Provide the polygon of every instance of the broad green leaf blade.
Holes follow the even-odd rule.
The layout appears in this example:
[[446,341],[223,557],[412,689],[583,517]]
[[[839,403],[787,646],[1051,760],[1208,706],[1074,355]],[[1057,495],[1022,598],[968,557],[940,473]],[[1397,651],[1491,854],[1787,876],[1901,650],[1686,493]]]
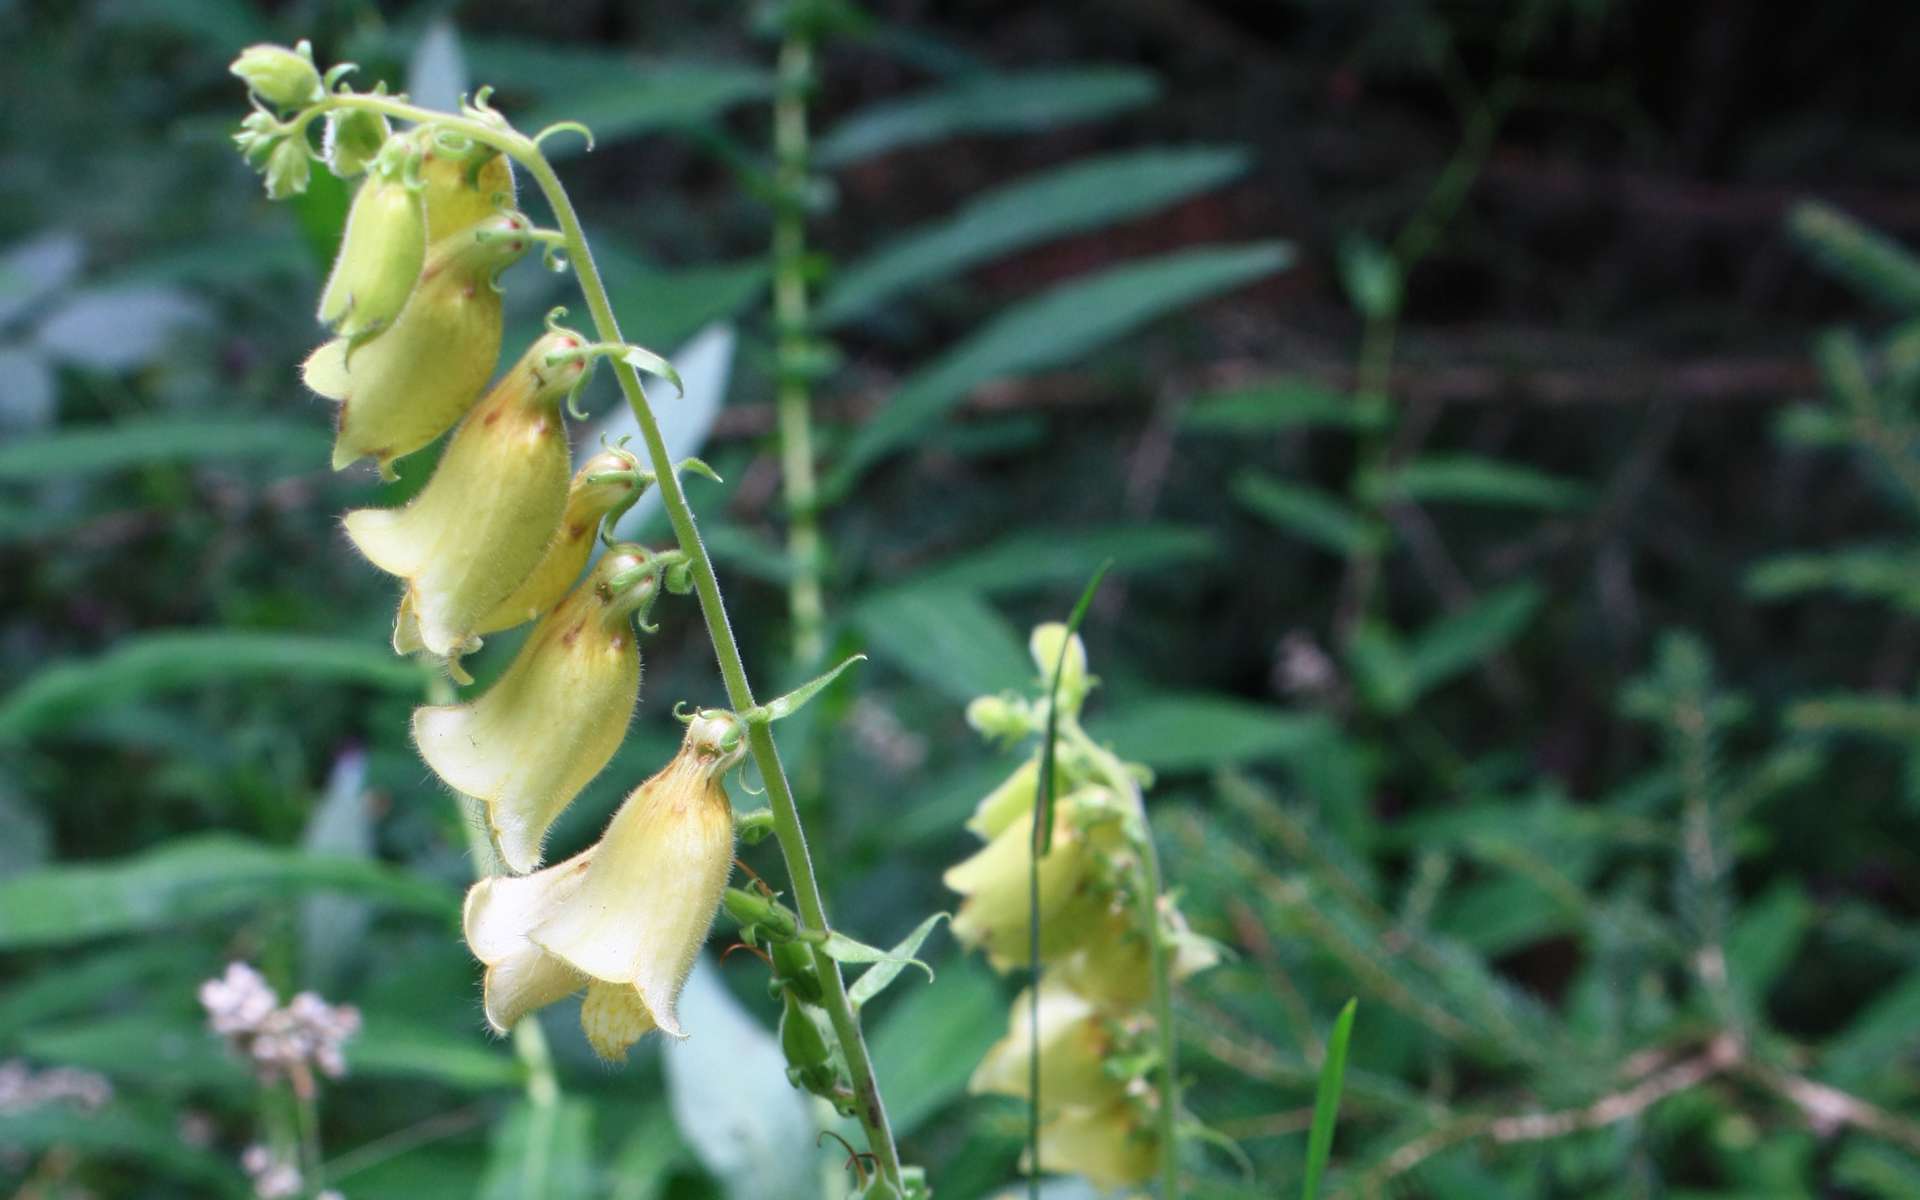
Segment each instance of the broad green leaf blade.
[[318,636],[226,630],[146,633],[126,640],[97,658],[59,663],[44,669],[0,699],[0,740],[30,735],[59,725],[89,711],[147,696],[204,684],[263,679],[364,686],[400,693],[419,693],[426,681],[424,669],[376,645]]
[[861,601],[851,617],[874,655],[959,702],[1024,686],[1032,677],[1030,661],[1014,630],[1007,621],[970,591],[942,587],[904,587],[889,590]]
[[93,426],[68,427],[33,436],[9,439],[0,446],[0,483],[27,483],[118,470],[161,462],[264,458],[272,461],[306,465],[322,462],[327,458],[329,440],[323,429],[311,422],[285,422],[266,418],[232,419],[193,417],[150,417]]
[[518,1101],[496,1127],[489,1147],[487,1172],[480,1194],[481,1200],[586,1200],[596,1194],[592,1158],[593,1105],[584,1100],[563,1097],[547,1104]]
[[515,1057],[488,1043],[477,1020],[467,1027],[437,1027],[380,1013],[369,1013],[361,1031],[346,1045],[345,1054],[353,1075],[374,1078],[403,1078],[427,1080],[456,1089],[478,1092],[517,1088],[523,1084],[526,1070]]
[[1089,278],[1076,279],[1011,306],[909,379],[886,407],[856,432],[827,484],[828,493],[842,496],[869,465],[911,441],[975,388],[993,380],[1065,364],[1102,347],[1162,315],[1237,288],[1286,267],[1293,256],[1285,243],[1266,242],[1236,246],[1193,249],[1116,266]]
[[[516,120],[516,126],[531,133],[561,121],[579,121],[591,129],[599,146],[643,133],[714,120],[732,106],[766,97],[771,91],[771,78],[763,71],[734,65],[697,63],[677,60],[635,65],[621,80],[588,83],[576,89],[555,89],[535,110]],[[586,151],[584,140],[570,136],[551,139],[543,146],[550,158],[561,158]]]
[[987,74],[954,85],[876,105],[851,115],[820,140],[816,148],[816,160],[826,167],[839,167],[886,152],[964,134],[1029,132],[1093,119],[1149,103],[1158,95],[1159,87],[1151,73],[1127,68],[1094,67],[1062,70]]
[[1405,463],[1377,481],[1374,486],[1382,499],[1405,499],[1423,503],[1450,502],[1559,511],[1577,507],[1590,497],[1586,486],[1524,466],[1472,455],[1427,455]]
[[1416,696],[1477,664],[1515,639],[1538,610],[1545,596],[1540,588],[1530,583],[1521,583],[1485,595],[1469,608],[1436,621],[1406,641],[1406,661]]
[[1280,378],[1195,398],[1184,410],[1179,421],[1184,431],[1229,434],[1271,434],[1319,426],[1360,430],[1377,428],[1384,422],[1386,411],[1384,404],[1364,401],[1307,379]]
[[1241,175],[1248,161],[1244,152],[1234,149],[1196,147],[1150,149],[1084,160],[1017,181],[978,196],[953,216],[911,231],[866,258],[850,265],[834,280],[821,301],[819,320],[827,328],[870,312],[900,293],[1052,238],[1088,231],[1167,206]]
[[139,1118],[120,1106],[85,1113],[65,1105],[49,1104],[23,1111],[0,1114],[0,1144],[14,1151],[31,1152],[63,1147],[92,1156],[140,1163],[156,1175],[192,1186],[194,1195],[224,1197],[243,1200],[255,1194],[234,1162],[188,1145],[170,1122],[163,1127]]
[[246,1094],[251,1074],[244,1060],[234,1055],[201,1021],[187,1016],[169,1017],[143,1012],[92,1018],[24,1031],[15,1041],[20,1051],[37,1060],[101,1072],[121,1082],[133,1082],[179,1099],[182,1093],[195,1089],[221,1090],[234,1099]]
[[108,863],[54,865],[0,883],[0,949],[75,943],[95,938],[155,929],[248,908],[265,900],[315,889],[347,890],[372,903],[447,920],[458,913],[458,898],[436,883],[381,864],[359,859],[307,855],[219,833],[180,838],[161,848]]
[[878,959],[840,959],[836,955],[837,961],[871,961],[875,962],[852,985],[849,993],[856,1007],[862,1005],[884,990],[907,965],[914,965],[926,971],[930,982],[935,978],[932,969],[917,957],[920,948],[940,920],[949,918],[950,914],[938,912],[929,916],[906,937]]
[[1319,1185],[1330,1157],[1351,1034],[1357,1007],[1357,998],[1349,1000],[1341,1010],[1326,1048],[1326,1054],[1317,1088],[1302,1190],[1303,1200],[1315,1200],[1319,1191]]
[[972,959],[962,956],[943,963],[934,984],[912,989],[872,1027],[869,1040],[878,1079],[896,1135],[907,1137],[950,1102],[962,1096],[975,1065],[1006,1030],[1006,1005],[991,975]]
[[690,976],[679,1004],[679,1016],[691,1037],[663,1046],[661,1055],[675,1124],[700,1161],[723,1185],[722,1195],[763,1200],[820,1200],[820,1180],[814,1172],[795,1166],[815,1162],[815,1126],[806,1097],[788,1084],[785,1058],[774,1036],[732,996],[712,962],[703,956]]
[[1214,534],[1206,528],[1158,523],[1141,523],[1078,529],[1042,530],[1014,533],[977,550],[964,552],[911,579],[914,587],[952,587],[992,595],[1009,594],[1084,580],[1104,562],[1117,574],[1163,570],[1212,559],[1219,550]]
[[1121,757],[1161,771],[1180,772],[1297,757],[1334,736],[1334,730],[1323,716],[1297,713],[1231,697],[1205,694],[1163,694],[1102,715],[1086,723],[1091,735],[1111,744]]
[[1376,523],[1359,514],[1343,502],[1318,491],[1285,482],[1257,472],[1246,472],[1236,477],[1232,485],[1233,494],[1245,506],[1270,523],[1340,557],[1354,557],[1378,551],[1386,543],[1385,531]]

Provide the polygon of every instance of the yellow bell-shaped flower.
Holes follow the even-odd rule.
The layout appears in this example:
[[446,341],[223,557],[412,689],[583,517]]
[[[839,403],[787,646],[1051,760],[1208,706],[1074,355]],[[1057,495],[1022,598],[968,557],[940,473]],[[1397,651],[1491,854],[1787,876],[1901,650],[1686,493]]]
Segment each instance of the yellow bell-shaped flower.
[[[1143,1008],[1152,997],[1151,948],[1135,907],[1112,912],[1088,931],[1073,952],[1050,967],[1051,975],[1094,1004],[1112,1012]],[[1177,907],[1165,896],[1160,901],[1162,932],[1168,943],[1170,977],[1177,982],[1219,963],[1219,951],[1215,943],[1193,932]]]
[[384,477],[393,478],[391,462],[431,444],[473,406],[497,364],[502,333],[501,299],[493,279],[531,247],[528,219],[517,213],[500,213],[436,243],[427,258],[419,286],[391,329],[357,346],[348,338],[337,338],[319,347],[303,366],[303,378],[311,390],[340,402],[332,464],[337,471],[366,455],[375,459]]
[[463,230],[498,212],[515,208],[515,180],[510,158],[456,133],[418,129],[411,134],[420,151],[420,172],[428,236],[435,240]]
[[[1039,1166],[1047,1172],[1080,1174],[1103,1191],[1144,1183],[1159,1174],[1161,1147],[1157,1133],[1130,1097],[1101,1108],[1068,1108],[1040,1126],[1038,1140]],[[1022,1155],[1022,1169],[1031,1173],[1034,1167],[1030,1155]]]
[[587,983],[581,1021],[590,1043],[605,1059],[618,1060],[642,1035],[656,1028],[673,1037],[685,1037],[675,1013],[679,994],[713,920],[732,865],[733,815],[720,778],[744,753],[744,732],[731,714],[703,712],[692,721],[681,749],[669,763],[627,797],[598,844],[581,855],[528,877],[484,879],[470,891],[465,908],[465,931],[476,957],[486,964],[486,1011],[495,1028],[503,1031],[521,1014]]
[[408,581],[403,603],[418,623],[418,639],[427,651],[445,657],[471,650],[479,621],[519,586],[537,566],[559,523],[566,503],[569,452],[559,406],[586,368],[582,357],[563,353],[582,347],[580,335],[559,329],[543,335],[460,424],[424,490],[402,509],[363,509],[348,513],[344,523],[350,539],[373,564]]
[[481,696],[464,704],[420,707],[412,717],[413,738],[424,760],[447,785],[483,803],[490,832],[503,861],[515,872],[529,872],[540,863],[542,842],[551,823],[611,758],[623,740],[639,695],[642,665],[633,620],[652,600],[660,581],[635,547],[605,554],[590,575],[537,624],[504,674]]
[[517,589],[480,620],[475,633],[485,634],[511,628],[540,616],[557,604],[585,567],[604,518],[633,504],[651,480],[631,451],[613,447],[591,457],[573,476],[560,526],[536,568]]
[[[995,969],[1003,972],[1030,963],[1029,913],[1033,911],[1029,874],[1034,813],[1031,809],[1006,823],[985,847],[944,873],[943,883],[964,898],[950,926],[961,943],[984,950]],[[1107,806],[1105,789],[1089,787],[1058,799],[1054,809],[1055,828],[1049,853],[1037,863],[1041,955],[1050,958],[1071,948],[1106,910],[1109,898],[1100,884],[1098,853],[1112,839],[1104,823],[1090,823],[1087,815]]]
[[376,161],[361,184],[350,207],[338,253],[319,302],[317,318],[344,338],[361,338],[384,329],[400,315],[421,276],[427,250],[427,228],[424,202],[417,181],[410,180],[405,151],[396,144]]
[[1114,1049],[1108,1019],[1085,998],[1048,976],[1039,984],[1038,1041],[1033,1038],[1032,990],[1023,991],[1012,1007],[1007,1036],[990,1048],[968,1082],[971,1094],[992,1093],[1030,1099],[1029,1060],[1038,1048],[1041,1105],[1044,1115],[1068,1106],[1105,1106],[1124,1096],[1125,1082],[1106,1071],[1106,1061]]

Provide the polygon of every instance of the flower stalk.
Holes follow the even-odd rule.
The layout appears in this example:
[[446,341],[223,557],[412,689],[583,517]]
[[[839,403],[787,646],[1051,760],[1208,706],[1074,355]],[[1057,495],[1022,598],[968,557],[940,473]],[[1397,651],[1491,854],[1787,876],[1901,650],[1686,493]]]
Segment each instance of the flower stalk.
[[817,363],[811,340],[805,233],[810,164],[807,100],[813,81],[814,42],[803,23],[794,23],[779,51],[774,109],[775,211],[772,241],[774,317],[776,328],[777,411],[784,503],[788,513],[789,603],[794,659],[804,667],[818,662],[825,653],[825,617],[821,575],[823,548],[818,525],[819,500],[813,448],[811,381]]
[[[855,1098],[855,1115],[866,1134],[878,1175],[897,1192],[905,1193],[899,1156],[858,1018],[837,963],[823,945],[830,927],[793,793],[768,723],[747,723],[747,746],[765,783],[773,824],[821,984],[822,1002],[847,1061]],[[302,138],[309,122],[330,111],[360,110],[461,134],[503,153],[524,168],[551,208],[598,338],[607,343],[626,344],[581,222],[565,187],[538,146],[543,134],[531,137],[475,114],[486,114],[484,91],[462,116],[440,113],[379,94],[334,93],[291,118],[280,132]],[[661,498],[706,624],[730,707],[743,713],[757,706],[713,567],[636,368],[623,356],[612,361],[615,378],[636,419]]]

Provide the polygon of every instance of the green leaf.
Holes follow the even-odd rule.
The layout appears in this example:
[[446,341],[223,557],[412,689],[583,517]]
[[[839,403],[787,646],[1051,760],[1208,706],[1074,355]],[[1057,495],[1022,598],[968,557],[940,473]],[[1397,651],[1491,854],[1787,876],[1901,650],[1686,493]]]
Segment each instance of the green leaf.
[[[771,93],[771,78],[763,71],[734,65],[696,63],[676,60],[634,65],[619,80],[590,81],[577,88],[552,90],[541,104],[515,123],[531,133],[556,122],[579,121],[591,129],[599,146],[638,134],[715,120],[728,109],[749,100],[763,99]],[[550,139],[544,147],[551,158],[562,158],[586,151],[585,140],[570,137]]]
[[1320,1181],[1330,1157],[1351,1034],[1357,1008],[1357,998],[1349,1000],[1340,1011],[1326,1049],[1326,1053],[1317,1087],[1302,1188],[1303,1200],[1315,1200],[1318,1194]]
[[1823,735],[1837,733],[1880,737],[1903,743],[1920,743],[1920,703],[1899,697],[1868,693],[1835,693],[1793,704],[1788,711],[1786,721],[1795,730]]
[[1357,430],[1377,429],[1383,425],[1387,413],[1384,404],[1368,402],[1306,379],[1280,378],[1194,398],[1180,416],[1181,429],[1193,432],[1233,434],[1274,434],[1305,427],[1324,426]]
[[1088,721],[1088,730],[1095,738],[1111,744],[1120,756],[1162,771],[1177,772],[1296,757],[1335,735],[1332,727],[1323,716],[1297,713],[1230,697],[1204,694],[1163,694]]
[[375,644],[307,635],[227,630],[187,630],[143,634],[127,639],[97,658],[57,663],[40,671],[0,700],[0,739],[21,737],[59,726],[87,712],[195,685],[262,679],[364,686],[405,694],[420,692],[427,678],[423,669]]
[[1291,484],[1257,472],[1245,472],[1233,479],[1232,492],[1241,503],[1268,522],[1341,557],[1356,557],[1378,552],[1387,541],[1384,529],[1338,500],[1316,490]]
[[172,1019],[146,1012],[91,1019],[23,1032],[16,1040],[19,1050],[41,1061],[89,1069],[175,1094],[194,1088],[224,1088],[231,1093],[245,1091],[250,1075],[244,1062],[229,1052],[223,1042],[197,1020]]
[[1851,1023],[1826,1045],[1819,1074],[1822,1079],[1842,1088],[1853,1089],[1868,1086],[1876,1077],[1901,1070],[1901,1064],[1913,1046],[1914,1029],[1920,1028],[1920,970],[1913,970],[1879,993]]
[[463,1036],[455,1027],[432,1026],[380,1013],[369,1013],[361,1031],[346,1045],[345,1055],[355,1076],[423,1079],[461,1090],[482,1091],[521,1087],[526,1072],[520,1061],[486,1041],[476,1018]]
[[27,1110],[0,1114],[0,1144],[16,1151],[33,1152],[65,1147],[93,1156],[139,1162],[157,1175],[193,1186],[196,1194],[231,1197],[237,1200],[254,1195],[237,1166],[226,1159],[188,1145],[170,1120],[163,1124],[140,1120],[123,1108],[111,1107],[95,1112],[83,1112],[68,1106],[51,1104]]
[[1906,546],[1852,546],[1829,552],[1782,555],[1766,559],[1748,573],[1745,586],[1750,593],[1765,600],[1791,597],[1815,590],[1830,589],[1852,597],[1890,602],[1908,611],[1920,611],[1920,553]]
[[1908,1152],[1886,1145],[1855,1138],[1848,1140],[1833,1164],[1832,1177],[1834,1183],[1860,1195],[1885,1200],[1904,1200],[1920,1194],[1920,1160]]
[[1402,498],[1418,502],[1454,502],[1562,511],[1583,504],[1589,496],[1586,486],[1523,466],[1472,455],[1431,455],[1417,458],[1394,469],[1374,484],[1381,499]]
[[1920,312],[1920,260],[1900,244],[1833,207],[1819,202],[1802,202],[1791,212],[1788,225],[1797,243],[1832,275],[1865,296],[1899,312]]
[[1006,1007],[992,976],[970,958],[959,957],[942,964],[936,983],[910,991],[871,1028],[870,1045],[892,1124],[900,1137],[910,1135],[944,1106],[963,1095],[975,1065],[1006,1030]]
[[1242,174],[1248,161],[1243,150],[1199,147],[1137,151],[1083,160],[1011,183],[978,196],[953,216],[906,233],[868,257],[850,265],[833,282],[822,299],[819,320],[828,327],[870,312],[900,293],[1049,239],[1090,230],[1164,207]]
[[1085,68],[981,75],[948,87],[874,105],[847,118],[817,143],[816,159],[822,166],[839,167],[875,155],[964,134],[1030,132],[1100,117],[1152,102],[1160,91],[1152,74],[1128,68]]
[[1740,992],[1750,1012],[1762,1013],[1767,995],[1789,968],[1815,918],[1814,906],[1800,887],[1792,882],[1782,882],[1741,909],[1726,941],[1727,966],[1732,985]]
[[1359,313],[1371,319],[1387,318],[1398,312],[1403,298],[1403,280],[1400,264],[1385,247],[1365,236],[1353,235],[1342,240],[1338,249],[1338,262],[1341,281],[1350,301]]
[[874,655],[959,702],[1027,685],[1033,675],[1028,655],[1010,624],[972,592],[954,588],[913,586],[891,589],[861,601],[851,617]]
[[865,655],[856,654],[848,657],[833,668],[802,685],[765,704],[757,706],[746,715],[751,719],[762,713],[766,721],[780,720],[798,711],[854,664],[865,660]]
[[1530,583],[1520,583],[1486,594],[1466,609],[1433,622],[1405,642],[1405,665],[1415,697],[1476,665],[1512,641],[1532,619],[1545,597],[1541,589]]
[[27,483],[125,469],[159,462],[265,458],[272,461],[310,465],[326,460],[329,440],[324,430],[312,422],[285,422],[265,418],[229,419],[194,417],[150,417],[91,426],[69,427],[27,437],[12,438],[0,445],[0,483]]
[[482,1200],[584,1200],[596,1194],[592,1158],[593,1105],[583,1099],[561,1098],[548,1104],[519,1100],[496,1127],[489,1146],[487,1172],[479,1194]]
[[361,859],[307,855],[222,834],[182,837],[156,850],[107,863],[53,865],[0,883],[0,949],[67,944],[209,918],[258,905],[262,900],[320,888],[345,890],[374,903],[444,919],[457,914],[459,901],[438,884],[391,867]]
[[596,260],[603,270],[613,304],[620,314],[625,334],[636,342],[661,346],[679,346],[707,324],[734,316],[754,302],[766,286],[770,274],[764,261],[713,264],[679,269],[663,269],[649,264],[638,256],[609,249],[604,239],[595,239]]
[[844,495],[867,466],[910,441],[978,386],[1002,378],[1057,366],[1079,358],[1169,312],[1234,289],[1286,267],[1293,257],[1286,243],[1266,242],[1235,246],[1192,249],[1120,265],[1093,276],[1073,280],[1011,306],[908,379],[886,407],[856,431],[826,486],[831,495]]
[[1039,530],[1012,534],[980,549],[960,554],[910,580],[913,587],[954,587],[992,595],[1027,591],[1060,583],[1084,581],[1102,563],[1111,563],[1115,574],[1153,571],[1209,560],[1219,551],[1213,532],[1200,527],[1145,523],[1079,529]]
[[62,961],[60,970],[26,977],[0,993],[0,1041],[21,1029],[87,1009],[99,1007],[122,995],[150,993],[175,984],[183,995],[194,981],[176,945],[135,944],[83,956],[69,955]]
[[[939,922],[950,917],[949,913],[937,912],[928,917],[899,943],[876,959],[864,958],[844,958],[835,952],[833,940],[829,940],[828,951],[837,961],[874,962],[851,986],[849,993],[856,1006],[863,1005],[886,988],[907,965],[917,966],[926,972],[931,983],[935,973],[925,962],[916,957],[921,946]],[[871,947],[859,947],[863,951],[871,951]]]

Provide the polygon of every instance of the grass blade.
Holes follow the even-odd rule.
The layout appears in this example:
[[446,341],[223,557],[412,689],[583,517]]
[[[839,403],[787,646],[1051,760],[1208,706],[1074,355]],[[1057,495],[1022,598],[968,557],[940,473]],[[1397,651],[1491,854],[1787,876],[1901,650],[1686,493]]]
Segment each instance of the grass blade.
[[1357,1006],[1356,998],[1349,1000],[1340,1012],[1329,1040],[1317,1090],[1302,1191],[1303,1200],[1315,1200],[1321,1179],[1330,1156],[1351,1033]]

